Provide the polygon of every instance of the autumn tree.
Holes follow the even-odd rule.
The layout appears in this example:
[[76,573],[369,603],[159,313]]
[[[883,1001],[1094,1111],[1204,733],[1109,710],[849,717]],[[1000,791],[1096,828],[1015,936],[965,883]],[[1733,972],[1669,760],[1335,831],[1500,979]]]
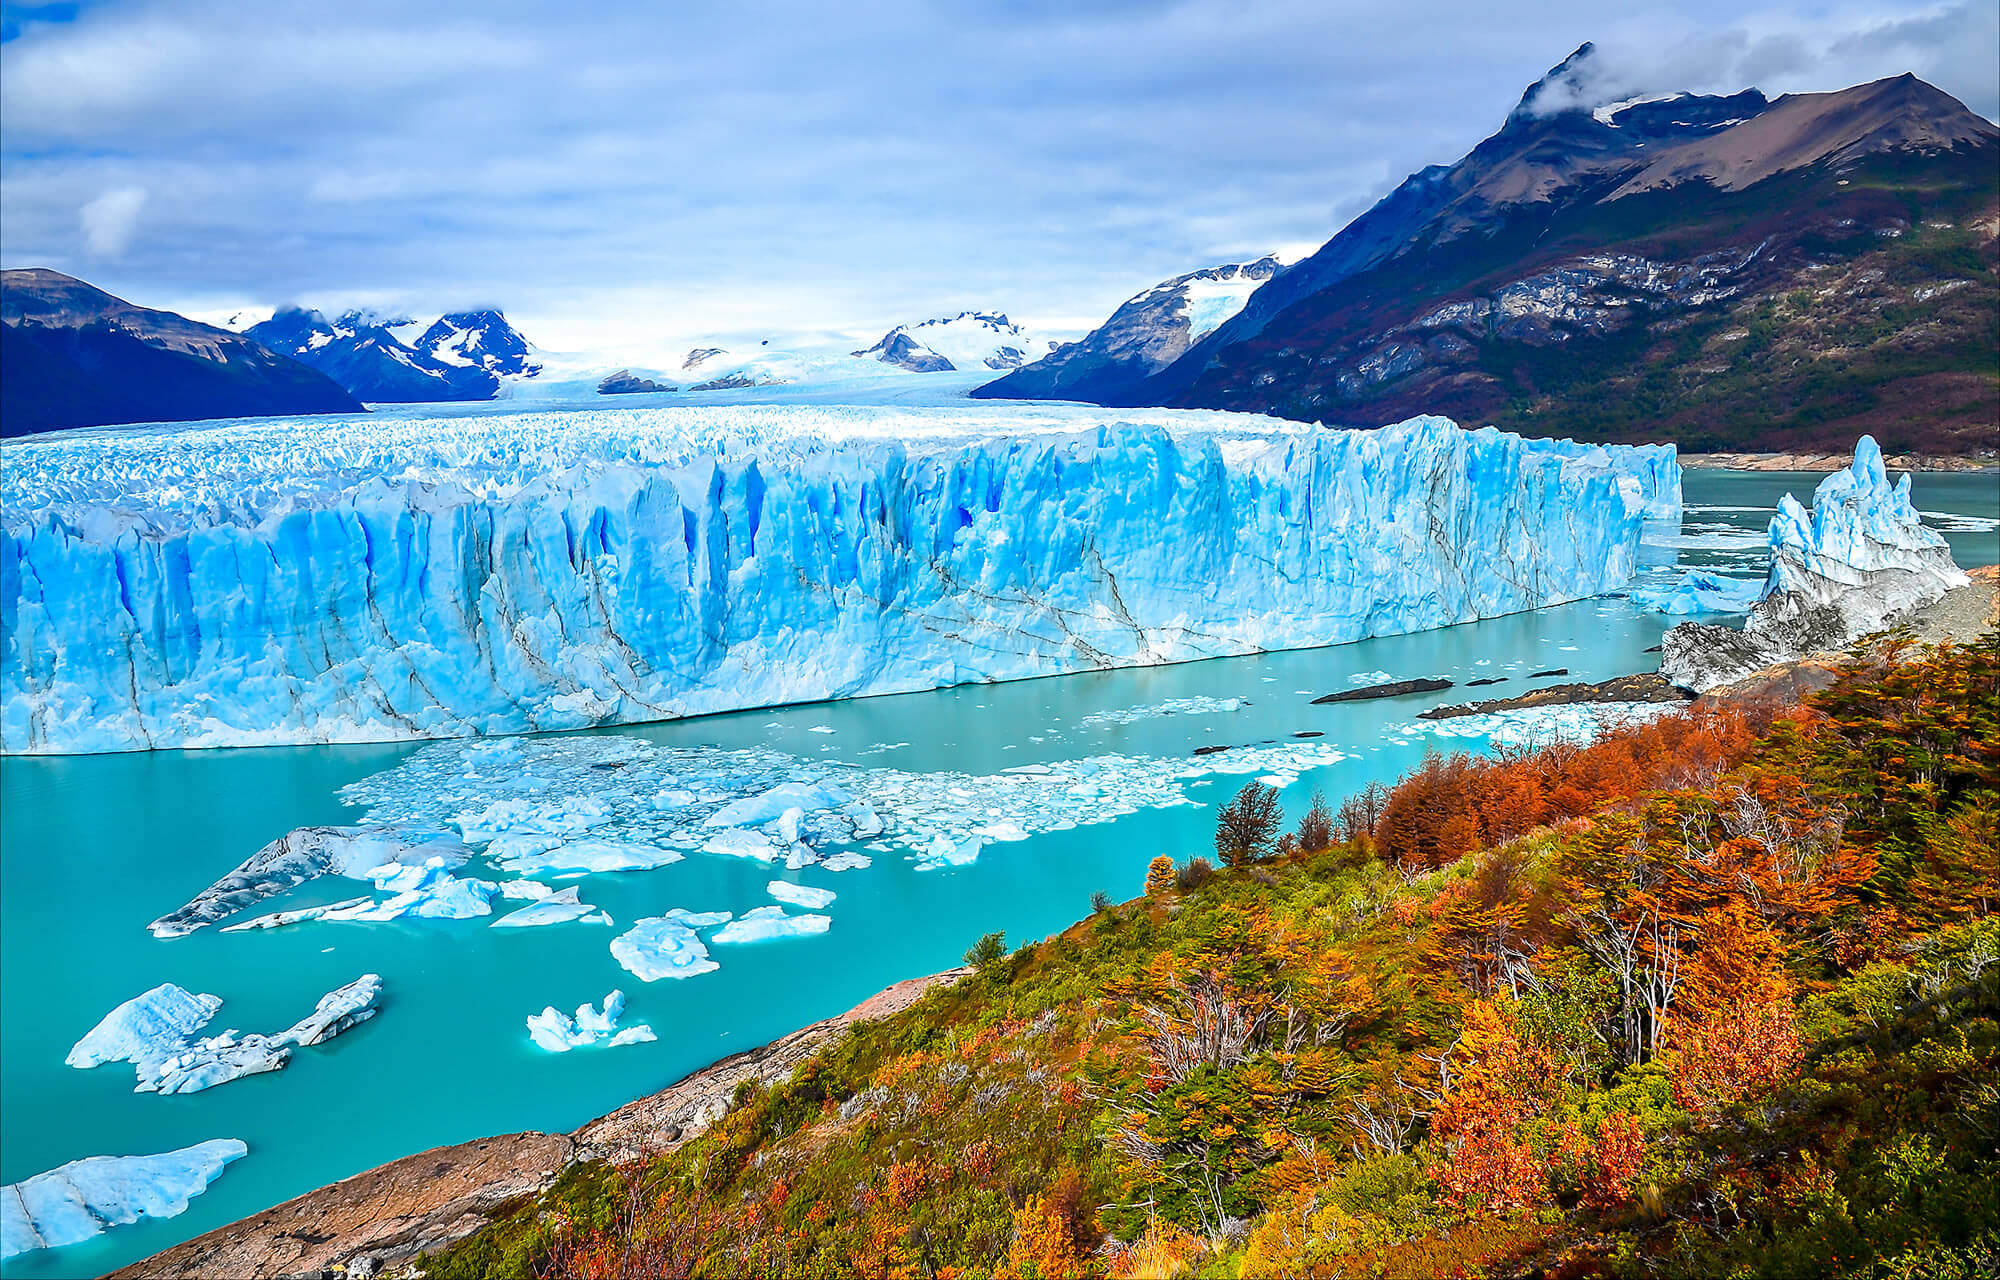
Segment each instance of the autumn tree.
[[1217,854],[1225,866],[1242,867],[1270,857],[1282,820],[1282,815],[1277,790],[1252,780],[1219,812],[1215,840]]
[[1296,828],[1296,840],[1300,849],[1308,853],[1320,853],[1330,848],[1334,842],[1334,829],[1335,817],[1322,791],[1315,789],[1310,806]]
[[1144,894],[1149,898],[1160,898],[1165,896],[1175,888],[1176,869],[1172,859],[1164,854],[1154,858],[1149,865],[1145,881]]

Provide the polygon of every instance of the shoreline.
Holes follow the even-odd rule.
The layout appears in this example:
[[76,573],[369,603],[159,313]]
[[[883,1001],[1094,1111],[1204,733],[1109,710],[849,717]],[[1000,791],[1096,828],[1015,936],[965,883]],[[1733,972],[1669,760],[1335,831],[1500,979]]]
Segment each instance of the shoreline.
[[[1852,454],[1795,451],[1791,452],[1740,452],[1682,453],[1677,457],[1683,468],[1746,472],[1831,472],[1843,469],[1852,462]],[[1910,454],[1884,455],[1885,466],[1891,470],[1926,473],[2000,474],[2000,458],[1974,455]]]
[[490,1222],[489,1214],[509,1201],[544,1190],[572,1165],[594,1161],[622,1163],[667,1153],[699,1136],[725,1112],[739,1084],[778,1080],[855,1024],[881,1019],[908,1009],[934,988],[951,984],[973,971],[961,967],[896,982],[843,1013],[820,1020],[758,1047],[733,1053],[562,1135],[530,1131],[493,1136],[414,1153],[311,1191],[108,1273],[106,1280],[158,1280],[199,1275],[239,1278],[315,1275],[338,1271],[357,1278],[376,1276],[471,1235]]

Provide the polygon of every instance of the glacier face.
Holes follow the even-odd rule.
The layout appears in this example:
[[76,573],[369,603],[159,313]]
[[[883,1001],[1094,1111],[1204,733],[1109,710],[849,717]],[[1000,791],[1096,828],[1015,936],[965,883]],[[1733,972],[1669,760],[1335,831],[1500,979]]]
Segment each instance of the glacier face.
[[1423,418],[1371,432],[1332,431],[1245,415],[994,404],[935,409],[777,405],[614,410],[366,423],[304,419],[27,442],[10,448],[0,546],[0,735],[6,751],[47,753],[399,739],[583,728],[785,703],[1336,643],[1451,624],[1617,590],[1632,576],[1642,519],[1678,513],[1680,472],[1670,447],[1611,448],[1534,440]]

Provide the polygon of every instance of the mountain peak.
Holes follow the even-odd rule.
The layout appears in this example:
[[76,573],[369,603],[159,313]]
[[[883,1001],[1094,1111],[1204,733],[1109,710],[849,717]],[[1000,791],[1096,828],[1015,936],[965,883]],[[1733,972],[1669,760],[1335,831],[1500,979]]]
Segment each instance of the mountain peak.
[[1585,101],[1589,93],[1596,48],[1594,42],[1586,41],[1527,88],[1506,122],[1508,126],[1562,112],[1585,110],[1598,104]]

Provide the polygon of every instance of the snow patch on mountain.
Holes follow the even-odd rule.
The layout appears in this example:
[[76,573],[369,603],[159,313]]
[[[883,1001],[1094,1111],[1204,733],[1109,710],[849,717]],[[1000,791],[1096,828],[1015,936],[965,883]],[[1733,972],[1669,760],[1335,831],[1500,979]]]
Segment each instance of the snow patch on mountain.
[[1034,335],[1002,314],[966,311],[952,317],[927,320],[914,325],[897,326],[871,347],[851,353],[857,357],[877,360],[917,372],[927,373],[984,368],[999,371],[1015,369],[1044,358],[1059,346],[1053,340]]

